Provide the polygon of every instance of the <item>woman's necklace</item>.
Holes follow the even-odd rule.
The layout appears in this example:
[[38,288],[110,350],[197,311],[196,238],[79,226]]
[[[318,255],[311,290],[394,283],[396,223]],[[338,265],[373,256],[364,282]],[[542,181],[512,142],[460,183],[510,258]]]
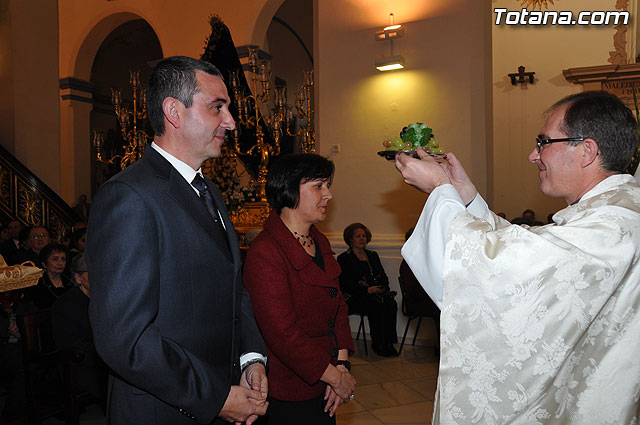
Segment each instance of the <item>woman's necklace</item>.
[[59,288],[63,287],[62,279],[59,273],[56,275],[49,273],[49,277],[53,286],[57,288]]
[[297,233],[299,232],[293,231],[295,237],[303,247],[310,246],[308,247],[314,246],[315,243],[313,237],[310,235],[304,235]]

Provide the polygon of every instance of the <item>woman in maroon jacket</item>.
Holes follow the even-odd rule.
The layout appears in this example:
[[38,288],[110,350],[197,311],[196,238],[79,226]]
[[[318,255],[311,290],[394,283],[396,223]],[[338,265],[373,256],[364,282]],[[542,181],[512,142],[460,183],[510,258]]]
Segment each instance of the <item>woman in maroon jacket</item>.
[[245,286],[250,293],[257,322],[267,346],[269,389],[269,407],[265,420],[267,424],[296,425],[335,424],[335,409],[352,398],[356,381],[350,373],[349,353],[354,351],[346,305],[340,292],[338,280],[340,269],[328,240],[313,224],[325,220],[328,202],[332,197],[329,189],[334,169],[333,162],[315,154],[294,154],[280,158],[272,167],[267,177],[266,190],[267,199],[273,209],[262,232],[253,242],[248,252],[244,269]]

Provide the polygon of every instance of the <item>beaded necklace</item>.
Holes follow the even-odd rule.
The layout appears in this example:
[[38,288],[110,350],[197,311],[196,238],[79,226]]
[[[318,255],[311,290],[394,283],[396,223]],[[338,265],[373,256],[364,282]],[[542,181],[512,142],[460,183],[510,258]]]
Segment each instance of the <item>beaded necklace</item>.
[[312,236],[310,235],[302,235],[295,231],[293,232],[295,237],[303,247],[307,247],[307,243],[309,247],[314,246],[314,240]]

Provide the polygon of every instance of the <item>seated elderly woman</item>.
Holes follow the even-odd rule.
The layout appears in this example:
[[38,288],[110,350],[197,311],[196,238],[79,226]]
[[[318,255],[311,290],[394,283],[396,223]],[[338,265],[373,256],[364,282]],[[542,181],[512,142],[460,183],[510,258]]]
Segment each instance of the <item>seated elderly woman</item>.
[[49,244],[40,250],[40,254],[41,264],[45,267],[45,272],[38,282],[36,286],[29,288],[28,297],[35,305],[39,309],[43,309],[50,308],[53,302],[68,290],[74,286],[69,277],[65,273],[67,263],[66,246],[59,244]]
[[290,425],[308,425],[335,424],[335,411],[342,404],[353,398],[355,380],[350,373],[349,353],[353,350],[346,305],[339,291],[338,277],[340,269],[328,240],[314,225],[326,218],[328,202],[332,197],[329,189],[334,169],[333,163],[323,157],[312,154],[295,154],[281,157],[271,168],[267,176],[266,193],[268,201],[273,209],[262,231],[253,242],[248,251],[244,268],[244,282],[251,296],[256,319],[267,347],[269,375],[269,406],[265,418],[267,424]]
[[399,355],[393,344],[397,342],[396,325],[397,305],[395,299],[396,291],[390,291],[388,278],[380,261],[378,254],[374,251],[365,249],[367,245],[371,240],[371,231],[362,223],[353,223],[346,227],[343,234],[344,240],[350,248],[338,256],[338,261],[342,270],[340,277],[340,287],[349,306],[349,313],[354,314],[366,314],[369,319],[373,351],[380,355],[388,357]]

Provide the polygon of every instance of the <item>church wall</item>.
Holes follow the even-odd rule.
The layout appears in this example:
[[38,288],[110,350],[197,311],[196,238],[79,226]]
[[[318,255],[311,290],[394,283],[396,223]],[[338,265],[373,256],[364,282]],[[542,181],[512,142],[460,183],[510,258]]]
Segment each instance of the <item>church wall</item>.
[[[382,141],[398,134],[402,127],[416,121],[427,123],[434,131],[442,146],[455,153],[467,165],[469,173],[483,191],[486,187],[487,174],[485,116],[489,100],[484,89],[490,80],[484,61],[489,40],[488,9],[486,3],[468,0],[423,2],[403,1],[318,1],[317,73],[318,91],[318,131],[321,153],[333,159],[337,167],[332,190],[334,195],[328,219],[323,225],[328,232],[339,233],[351,222],[361,221],[369,226],[373,233],[400,236],[416,222],[426,197],[404,183],[392,164],[381,159],[375,152],[383,149]],[[406,27],[405,36],[395,42],[395,54],[405,56],[406,70],[381,73],[374,68],[376,58],[390,55],[389,42],[374,41],[374,32],[389,23],[389,12],[394,12],[396,21]]]
[[0,93],[2,93],[0,105],[0,144],[10,152],[14,152],[15,146],[14,134],[15,122],[13,99],[14,99],[13,86],[13,57],[11,44],[12,40],[11,15],[9,6],[10,0],[0,0]]
[[[317,16],[315,46],[317,93],[317,127],[320,153],[332,159],[336,166],[328,217],[320,226],[329,237],[337,254],[347,249],[342,237],[343,229],[352,222],[362,222],[372,230],[373,239],[369,247],[379,253],[393,289],[400,293],[397,279],[405,230],[415,225],[427,196],[404,184],[392,163],[378,156],[383,140],[397,135],[404,125],[417,121],[427,123],[434,131],[442,146],[457,153],[480,190],[486,191],[488,178],[488,151],[487,120],[491,121],[490,92],[490,46],[489,3],[475,0],[445,0],[422,2],[407,0],[317,0],[315,4]],[[382,73],[373,67],[377,58],[390,55],[390,43],[374,41],[374,32],[389,24],[389,13],[395,13],[395,21],[405,26],[405,36],[395,42],[395,54],[405,56],[406,70]],[[399,309],[397,331],[401,336],[407,320],[400,312],[402,297],[398,294]],[[431,325],[421,327],[419,339],[434,339]],[[360,317],[351,317],[351,328],[357,329]]]
[[[219,14],[231,30],[236,45],[250,44],[258,17],[265,4],[273,4],[274,12],[284,0],[239,0],[232,2],[212,2],[204,0],[190,1],[187,8],[182,2],[151,0],[122,0],[113,2],[98,0],[59,0],[61,29],[60,76],[66,76],[89,71],[76,69],[75,61],[80,46],[95,25],[108,16],[120,13],[132,13],[146,20],[152,27],[158,36],[165,56],[182,55],[198,57],[202,54],[205,37],[210,34],[209,17],[213,14]],[[266,34],[266,26],[262,38]]]
[[60,134],[58,92],[58,70],[57,63],[58,41],[57,0],[43,0],[36,3],[16,0],[2,2],[0,30],[3,36],[0,45],[1,68],[0,77],[0,87],[3,103],[2,124],[0,128],[0,143],[28,167],[55,191],[60,191]]
[[[230,28],[237,45],[251,43],[256,34],[263,36],[257,43],[263,44],[266,33],[266,25],[263,32],[256,32],[256,21],[261,20],[260,13],[270,8],[276,10],[284,0],[242,0],[231,3],[213,3],[203,0],[190,2],[188,7],[176,2],[149,0],[125,0],[114,2],[98,0],[59,0],[58,5],[60,20],[59,78],[71,77],[84,81],[90,81],[90,72],[97,50],[108,34],[119,25],[129,20],[143,18],[149,23],[158,37],[165,56],[182,55],[198,57],[202,54],[205,40],[210,32],[209,17],[214,14],[220,15]],[[62,110],[59,119],[61,123],[63,142],[60,149],[64,152],[63,164],[75,164],[74,168],[64,167],[61,173],[62,184],[60,195],[70,204],[81,194],[89,194],[91,186],[90,148],[89,119],[90,107],[85,101],[60,101]],[[84,93],[85,98],[91,94]]]
[[[582,86],[568,83],[562,74],[562,70],[575,67],[605,65],[613,46],[614,27],[594,26],[497,26],[492,24],[493,52],[493,119],[494,141],[493,151],[494,173],[492,206],[495,212],[504,211],[509,219],[520,216],[524,209],[529,208],[534,210],[538,219],[546,222],[546,215],[566,207],[564,200],[549,198],[540,192],[537,167],[527,161],[527,156],[535,146],[535,139],[544,123],[543,113],[553,103],[566,95],[582,91]],[[549,10],[578,12],[582,10],[615,10],[616,0],[562,0],[549,5]],[[519,65],[525,66],[527,71],[535,71],[535,83],[513,86],[506,74],[517,72]],[[496,0],[491,3],[491,8],[505,8],[515,11],[521,8],[511,0]]]

